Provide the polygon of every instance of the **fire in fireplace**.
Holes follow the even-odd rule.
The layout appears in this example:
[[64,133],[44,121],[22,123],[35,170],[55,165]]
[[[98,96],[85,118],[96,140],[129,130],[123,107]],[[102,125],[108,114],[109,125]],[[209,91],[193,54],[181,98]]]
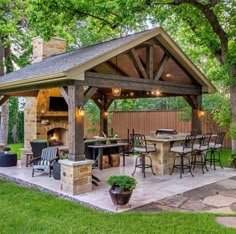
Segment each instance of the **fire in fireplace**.
[[51,146],[67,145],[68,139],[68,130],[67,130],[63,128],[55,128],[48,131],[47,136],[50,147]]

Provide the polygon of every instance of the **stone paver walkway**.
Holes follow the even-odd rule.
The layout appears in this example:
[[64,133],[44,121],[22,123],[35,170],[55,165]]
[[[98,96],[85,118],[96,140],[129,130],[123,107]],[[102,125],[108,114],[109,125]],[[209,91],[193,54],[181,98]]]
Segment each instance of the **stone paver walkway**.
[[232,214],[236,214],[236,176],[231,178],[227,179],[211,184],[201,187],[190,190],[189,191],[172,196],[153,202],[143,206],[138,207],[132,210],[139,211],[149,211],[153,212],[160,211],[189,211],[202,212],[217,213]]

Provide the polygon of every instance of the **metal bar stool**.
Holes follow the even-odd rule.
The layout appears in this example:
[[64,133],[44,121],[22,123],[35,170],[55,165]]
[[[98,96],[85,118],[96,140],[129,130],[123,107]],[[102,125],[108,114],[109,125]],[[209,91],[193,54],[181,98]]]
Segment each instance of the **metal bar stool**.
[[209,144],[209,151],[207,151],[206,156],[206,162],[209,162],[211,167],[213,163],[214,169],[215,171],[216,169],[215,165],[218,161],[220,165],[223,170],[223,167],[221,163],[221,157],[220,159],[221,153],[221,151],[223,146],[223,142],[226,132],[219,132],[216,137],[215,140],[215,142]]
[[194,144],[193,147],[194,151],[195,151],[193,155],[192,153],[192,163],[191,161],[192,169],[194,170],[196,165],[198,165],[202,167],[202,172],[204,175],[204,167],[208,172],[207,164],[206,166],[205,153],[203,153],[209,149],[209,145],[212,133],[205,133],[207,134],[202,134],[201,138],[199,138],[199,142],[198,144]]
[[[135,168],[133,174],[132,172],[132,176],[135,174],[136,170],[136,168],[142,168],[142,172],[144,177],[145,177],[145,169],[150,167],[153,174],[154,176],[155,174],[153,170],[152,161],[151,156],[147,155],[151,152],[156,152],[156,145],[154,144],[147,144],[146,140],[145,135],[141,134],[131,134],[131,138],[133,139],[134,151],[139,153],[139,155],[136,159],[135,164]],[[147,157],[149,159],[149,163],[146,162]]]
[[[188,169],[193,178],[194,175],[192,173],[190,160],[188,156],[186,156],[187,154],[192,153],[193,149],[193,145],[195,140],[195,136],[193,135],[187,135],[185,138],[183,145],[177,146],[173,146],[170,148],[170,152],[173,152],[178,154],[179,155],[175,156],[173,166],[170,174],[171,176],[175,168],[179,169],[180,173],[180,178],[182,178],[182,174],[184,173],[184,169]],[[180,164],[176,164],[176,160],[178,159],[180,160]],[[184,160],[185,158],[188,162],[188,164],[184,164]]]

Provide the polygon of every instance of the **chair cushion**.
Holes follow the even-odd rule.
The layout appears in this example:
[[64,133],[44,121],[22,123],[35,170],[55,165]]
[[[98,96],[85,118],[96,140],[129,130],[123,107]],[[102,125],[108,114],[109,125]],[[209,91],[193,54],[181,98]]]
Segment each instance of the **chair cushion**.
[[49,170],[50,162],[46,160],[39,160],[41,161],[37,161],[33,166],[33,169],[48,170]]
[[211,148],[216,148],[214,149],[221,148],[222,148],[222,144],[220,144],[210,143],[209,146]]
[[145,153],[144,152],[150,153],[148,152],[156,152],[156,149],[154,145],[147,145],[147,149],[144,147],[134,147],[134,151]]
[[175,146],[170,149],[171,152],[180,153],[188,153],[192,152],[192,148],[188,148],[181,146]]
[[193,147],[194,150],[197,150],[204,151],[208,149],[208,146],[204,145],[205,146],[198,144],[194,144]]

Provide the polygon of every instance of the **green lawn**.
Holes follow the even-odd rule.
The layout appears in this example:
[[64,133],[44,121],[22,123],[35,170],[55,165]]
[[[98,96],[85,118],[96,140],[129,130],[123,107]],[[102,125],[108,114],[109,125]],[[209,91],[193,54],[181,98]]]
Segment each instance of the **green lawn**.
[[27,188],[2,180],[0,180],[0,234],[41,233],[53,234],[58,233],[86,233],[123,233],[156,233],[185,234],[189,233],[193,234],[208,233],[236,233],[235,229],[226,228],[218,224],[214,221],[215,216],[211,214],[189,213],[166,212],[156,213],[147,213],[129,212],[116,214],[99,212],[95,210],[84,207],[72,202],[54,197],[54,196],[43,193],[36,190]]
[[231,167],[231,149],[223,149],[221,153],[221,159],[223,167]]
[[19,143],[17,144],[8,144],[8,147],[10,147],[12,152],[16,152],[18,157],[18,159],[20,159],[21,151],[20,153],[20,148],[24,148],[24,144],[23,143]]
[[[221,154],[221,158],[222,164],[224,167],[231,167],[231,149],[223,149]],[[8,144],[8,145],[11,149],[11,151],[16,152],[18,156],[19,159],[20,157],[20,148],[23,148],[24,146],[23,142],[18,144]]]

